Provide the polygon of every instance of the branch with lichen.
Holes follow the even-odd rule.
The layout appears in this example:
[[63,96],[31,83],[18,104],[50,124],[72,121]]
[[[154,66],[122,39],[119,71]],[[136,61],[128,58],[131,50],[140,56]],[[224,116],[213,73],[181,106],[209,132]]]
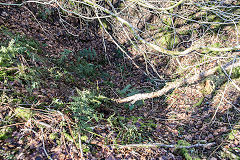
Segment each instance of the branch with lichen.
[[212,143],[200,144],[196,144],[188,146],[176,145],[169,145],[158,143],[150,143],[148,144],[136,144],[120,145],[113,145],[116,146],[119,148],[140,148],[155,147],[173,148],[178,149],[184,149],[182,148],[188,149],[192,148],[205,147],[209,147],[217,143]]
[[[171,90],[179,87],[185,84],[191,84],[201,80],[202,79],[206,77],[215,73],[219,68],[220,67],[215,67],[213,68],[195,75],[191,77],[181,79],[175,80],[177,81],[167,83],[165,87],[162,89],[154,92],[148,93],[144,93],[136,94],[132,96],[131,96],[121,99],[114,100],[118,103],[124,103],[129,102],[132,104],[133,104],[137,101],[142,100],[159,97],[167,93]],[[231,68],[239,67],[240,65],[240,61],[238,61],[234,63],[231,61],[223,66],[224,70],[228,70]]]

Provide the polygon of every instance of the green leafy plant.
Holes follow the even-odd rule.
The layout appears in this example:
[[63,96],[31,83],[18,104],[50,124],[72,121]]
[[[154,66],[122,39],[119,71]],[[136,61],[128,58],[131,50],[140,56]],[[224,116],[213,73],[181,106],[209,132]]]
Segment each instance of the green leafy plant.
[[75,74],[80,77],[85,77],[85,78],[93,76],[94,78],[97,74],[96,69],[97,68],[96,65],[89,63],[84,60],[82,60],[82,61],[74,66],[71,66],[71,70],[74,71]]
[[12,136],[11,134],[12,132],[12,128],[8,127],[4,128],[3,127],[0,131],[0,140],[4,140]]
[[98,65],[89,62],[89,60],[93,60],[96,56],[96,53],[94,49],[88,48],[90,49],[84,49],[78,52],[75,56],[75,60],[73,61],[69,61],[68,58],[69,54],[73,52],[67,49],[66,49],[62,52],[59,54],[61,55],[59,59],[55,59],[56,64],[63,69],[66,75],[66,71],[71,74],[74,75],[78,76],[78,78],[93,78],[100,74],[97,72],[98,66]]
[[19,50],[19,48],[15,46],[14,47],[15,40],[13,39],[9,42],[8,47],[1,46],[0,53],[0,66],[8,67],[10,66],[14,63],[13,58],[17,57],[16,56],[16,54]]
[[[189,149],[183,148],[180,149],[178,149],[178,152],[187,160],[201,160],[199,158],[191,154],[195,153],[194,152],[194,149],[190,149],[190,152]],[[183,140],[179,140],[178,143],[179,146],[190,146],[190,145],[187,141]]]
[[30,109],[26,108],[21,108],[19,107],[15,109],[15,111],[16,117],[17,117],[21,118],[25,120],[29,120],[33,115],[32,111]]
[[81,91],[78,88],[77,90],[78,96],[72,97],[73,101],[73,102],[70,103],[69,110],[70,108],[72,113],[75,121],[79,126],[81,129],[83,128],[87,129],[86,128],[91,126],[91,123],[98,122],[103,116],[103,115],[97,112],[96,109],[96,108],[100,107],[102,103],[109,100],[105,97],[100,95],[97,95],[96,93],[88,91],[89,90]]
[[240,76],[240,67],[237,67],[233,69],[232,74],[232,78],[239,78]]
[[[78,53],[78,57],[79,55],[78,59],[80,58],[84,58],[88,60],[92,60],[97,57],[96,51],[92,48],[87,48],[89,49],[84,48],[86,49],[80,50]],[[81,60],[77,60],[79,61]]]
[[120,49],[116,49],[114,56],[113,54],[114,58],[116,58],[120,59],[124,58],[124,54]]
[[57,62],[60,66],[61,65],[65,66],[66,64],[67,58],[68,60],[68,55],[73,52],[67,49],[63,49],[65,50],[62,52],[60,52],[60,56],[61,55]]
[[41,19],[45,21],[49,21],[54,22],[54,17],[53,17],[56,10],[54,8],[46,7],[42,4],[37,4],[38,11],[36,15],[37,17],[37,18]]
[[143,117],[139,117],[131,116],[132,117],[117,116],[111,115],[107,120],[110,124],[114,130],[116,134],[116,140],[117,142],[120,138],[122,144],[137,143],[141,143],[146,140],[150,140],[152,135],[151,136],[151,132],[156,126],[157,125],[150,120],[144,120],[144,118]]

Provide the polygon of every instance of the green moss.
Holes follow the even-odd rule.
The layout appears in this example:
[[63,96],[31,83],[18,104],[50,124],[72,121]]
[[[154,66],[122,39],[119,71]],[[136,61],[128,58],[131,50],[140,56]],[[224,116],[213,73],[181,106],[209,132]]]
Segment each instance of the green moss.
[[9,138],[10,136],[11,138],[12,128],[8,127],[5,128],[1,129],[0,132],[0,140],[4,140]]
[[21,107],[15,109],[16,117],[22,118],[22,119],[26,120],[30,119],[33,115],[33,113],[30,109],[26,108],[19,108]]
[[58,133],[52,133],[49,135],[49,139],[54,140],[58,139]]
[[172,33],[166,32],[164,33],[162,33],[164,34],[160,36],[158,40],[157,38],[158,43],[160,43],[160,45],[166,47],[168,49],[172,49],[173,47],[173,46],[177,45],[180,41],[179,37],[177,36],[174,37],[174,35]]
[[65,137],[67,141],[73,142],[74,141],[72,137],[72,136],[65,132],[64,133],[64,137]]
[[[178,150],[179,154],[180,154],[187,160],[192,160],[192,157],[189,155],[188,150],[189,149],[183,148],[179,149]],[[178,143],[179,146],[190,146],[190,144],[184,140],[179,140]]]
[[[189,154],[189,150],[185,148],[180,148],[182,149],[178,149],[179,154],[180,154],[187,160],[198,160],[200,159],[196,156],[193,157],[191,154],[194,153],[194,149],[193,148]],[[179,140],[177,144],[177,145],[182,146],[190,146],[190,143],[186,142],[188,141],[183,140]]]
[[197,103],[196,103],[192,106],[193,108],[198,107],[201,105],[204,99],[204,97],[201,97]]
[[239,78],[240,76],[240,67],[237,67],[233,69],[231,77],[234,78]]
[[235,138],[235,137],[239,131],[237,130],[233,130],[229,133],[228,138],[230,140],[234,140]]
[[208,95],[215,94],[217,88],[218,88],[223,85],[226,81],[226,79],[225,75],[219,74],[221,75],[215,76],[217,75],[212,75],[206,78],[203,84],[202,83],[203,87],[201,91],[204,95]]

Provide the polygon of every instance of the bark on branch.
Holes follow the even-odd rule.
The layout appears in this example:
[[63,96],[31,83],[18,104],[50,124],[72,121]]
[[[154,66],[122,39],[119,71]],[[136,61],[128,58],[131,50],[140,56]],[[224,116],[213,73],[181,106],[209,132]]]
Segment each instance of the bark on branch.
[[143,6],[143,7],[159,11],[165,11],[170,10],[178,6],[184,2],[186,0],[181,0],[174,5],[171,6],[166,8],[160,8],[156,7],[150,3],[146,1],[140,0],[131,0],[129,1],[135,2],[141,6]]
[[[193,76],[189,78],[179,79],[173,82],[171,82],[167,83],[165,87],[162,89],[154,92],[148,93],[137,94],[121,99],[116,100],[117,103],[122,103],[131,102],[131,104],[134,104],[136,101],[159,97],[165,94],[171,90],[179,87],[185,84],[191,84],[196,82],[206,77],[215,73],[219,67],[216,67],[211,69],[200,73]],[[236,67],[240,66],[240,61],[238,61],[234,63],[231,61],[223,66],[224,70],[228,70],[233,67],[233,68]]]
[[117,146],[120,148],[139,148],[154,147],[160,147],[171,148],[180,149],[185,148],[187,149],[201,147],[208,147],[213,145],[216,143],[212,142],[214,143],[201,144],[197,144],[188,146],[172,145],[167,145],[159,143],[143,144],[136,144],[120,145],[114,145]]

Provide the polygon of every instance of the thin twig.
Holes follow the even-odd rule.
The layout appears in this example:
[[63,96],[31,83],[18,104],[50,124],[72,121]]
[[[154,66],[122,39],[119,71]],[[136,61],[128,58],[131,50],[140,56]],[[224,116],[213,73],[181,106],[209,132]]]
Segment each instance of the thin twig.
[[[214,122],[216,115],[219,109],[220,105],[222,102],[224,98],[225,93],[227,89],[229,82],[230,81],[228,77],[228,81],[225,87],[224,88],[224,92],[223,90],[221,98],[220,102],[219,102],[217,107],[211,120],[211,123]],[[231,66],[230,69],[230,77],[231,75],[232,71],[234,67],[235,66]],[[225,68],[221,66],[222,69],[226,74],[225,69]],[[236,56],[233,61],[234,64],[236,61]]]
[[51,36],[52,39],[52,35],[47,33],[46,32],[44,28],[43,28],[41,24],[31,10],[25,6],[23,7],[27,10],[28,10],[33,17],[36,21],[42,30],[46,35]]
[[239,91],[240,91],[240,87],[232,80],[231,76],[228,75],[226,71],[223,67],[221,67],[224,73],[228,79],[230,82],[231,80],[231,82],[235,88]]
[[24,123],[18,123],[7,125],[1,126],[0,129],[8,127],[16,126],[21,125],[23,125],[27,122],[22,122]]
[[45,148],[44,137],[43,136],[44,132],[43,134],[43,128],[41,128],[42,136],[42,141],[44,153],[45,153],[48,159],[52,160],[52,159],[48,154]]
[[0,91],[11,91],[13,90],[7,89],[0,89]]
[[78,133],[79,140],[79,144],[80,154],[80,158],[83,159],[83,153],[81,139],[81,135],[82,134]]

